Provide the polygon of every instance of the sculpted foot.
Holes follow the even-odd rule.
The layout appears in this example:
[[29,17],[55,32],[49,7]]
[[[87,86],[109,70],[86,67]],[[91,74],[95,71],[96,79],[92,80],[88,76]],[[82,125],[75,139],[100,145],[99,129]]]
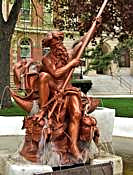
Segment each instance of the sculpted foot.
[[79,150],[77,146],[72,144],[70,147],[70,152],[77,160],[82,162],[83,160],[82,154]]

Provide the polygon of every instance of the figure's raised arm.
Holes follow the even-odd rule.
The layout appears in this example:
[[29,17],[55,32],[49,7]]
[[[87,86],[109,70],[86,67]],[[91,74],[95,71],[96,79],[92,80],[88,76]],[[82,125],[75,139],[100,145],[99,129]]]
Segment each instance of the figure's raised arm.
[[44,57],[42,61],[42,62],[44,66],[44,71],[48,72],[52,77],[57,78],[61,77],[67,73],[73,68],[79,65],[80,64],[80,60],[76,59],[74,59],[69,62],[65,65],[59,68],[56,68],[54,64],[53,64],[49,58],[45,57]]
[[[85,35],[81,37],[80,40],[77,41],[73,44],[72,49],[69,50],[69,55],[71,61],[74,57],[75,59],[77,55],[85,40],[87,35],[88,35],[89,31],[88,32],[84,34]],[[103,18],[99,17],[94,19],[96,22],[96,26],[93,31],[92,36],[91,34],[89,41],[88,40],[88,44],[89,42],[93,37],[101,24],[102,19]]]
[[69,61],[70,61],[75,58],[76,58],[77,54],[79,51],[82,45],[82,41],[78,41],[74,43],[72,47],[73,48],[69,50]]

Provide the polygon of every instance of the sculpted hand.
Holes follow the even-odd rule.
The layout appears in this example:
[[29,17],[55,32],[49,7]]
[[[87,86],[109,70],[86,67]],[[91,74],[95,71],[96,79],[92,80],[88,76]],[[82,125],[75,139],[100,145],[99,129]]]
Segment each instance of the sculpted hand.
[[45,112],[42,110],[41,109],[38,113],[33,116],[33,120],[36,121],[41,121],[39,120],[43,119],[44,115]]
[[76,67],[80,65],[80,59],[78,58],[76,58],[71,61],[72,65],[72,67]]

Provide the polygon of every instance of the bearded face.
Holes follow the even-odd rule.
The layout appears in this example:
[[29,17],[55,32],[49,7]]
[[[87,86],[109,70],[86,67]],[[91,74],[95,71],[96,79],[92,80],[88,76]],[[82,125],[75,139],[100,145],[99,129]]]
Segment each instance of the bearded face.
[[43,48],[46,47],[51,47],[51,46],[56,44],[58,42],[63,42],[64,38],[64,36],[63,32],[57,31],[53,31],[55,32],[51,32],[47,34],[45,38],[44,38],[42,42],[42,46]]
[[50,47],[50,53],[56,57],[51,59],[55,59],[53,60],[57,59],[56,60],[55,62],[59,62],[59,60],[62,60],[63,65],[67,64],[68,59],[68,55],[67,50],[63,44],[64,36],[63,32],[56,31],[52,32],[51,32],[47,34],[47,35],[42,42],[43,48]]

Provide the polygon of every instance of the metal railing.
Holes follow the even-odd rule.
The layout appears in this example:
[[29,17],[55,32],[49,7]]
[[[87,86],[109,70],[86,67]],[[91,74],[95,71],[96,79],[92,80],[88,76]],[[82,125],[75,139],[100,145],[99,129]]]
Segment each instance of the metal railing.
[[126,87],[129,91],[130,95],[132,92],[132,85],[127,81],[120,75],[115,73],[114,73],[111,75],[113,76],[111,77],[116,79],[120,82],[120,86],[122,86]]

